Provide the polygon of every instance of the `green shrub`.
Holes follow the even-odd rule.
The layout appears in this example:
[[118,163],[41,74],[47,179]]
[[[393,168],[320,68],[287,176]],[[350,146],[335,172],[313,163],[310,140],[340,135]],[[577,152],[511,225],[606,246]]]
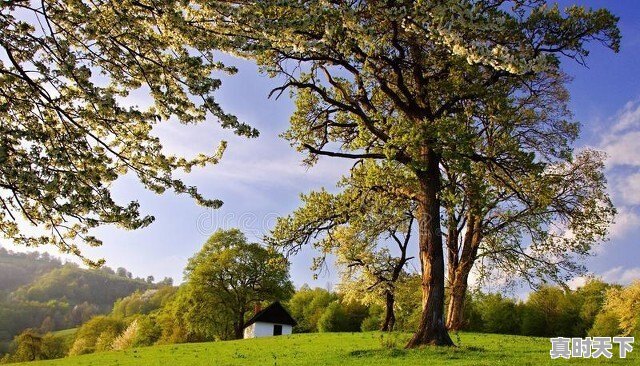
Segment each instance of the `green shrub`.
[[69,351],[69,355],[76,355],[108,350],[116,336],[122,332],[125,328],[126,324],[124,320],[106,316],[98,316],[93,318],[79,328],[76,334],[75,340]]
[[122,350],[127,349],[133,347],[135,341],[138,335],[139,329],[139,324],[137,318],[119,335],[115,338],[112,344],[111,348],[115,350]]
[[106,330],[97,337],[95,344],[95,352],[100,352],[107,351],[113,349],[112,345],[117,336],[114,330]]
[[369,316],[363,320],[361,327],[361,330],[364,332],[372,331],[376,331],[380,329],[381,325],[381,319],[377,316]]
[[155,317],[149,316],[141,316],[137,318],[139,329],[133,345],[134,347],[145,346],[149,346],[154,344],[160,339],[162,331],[161,327],[157,323]]
[[336,294],[320,288],[311,289],[305,284],[300,290],[295,293],[291,299],[287,302],[287,306],[291,314],[298,323],[293,330],[295,333],[318,332],[318,322],[328,306],[331,302],[337,300]]
[[44,359],[42,353],[42,336],[32,329],[27,329],[13,339],[11,347],[12,348],[10,360],[12,362],[25,362]]
[[338,301],[333,301],[335,302],[330,303],[318,321],[318,330],[321,332],[336,332],[345,331],[347,327],[347,315],[344,309]]
[[384,314],[384,309],[380,306],[375,304],[370,306],[369,310],[369,314],[362,322],[361,326],[361,330],[365,332],[368,331],[375,331],[380,330],[381,325]]
[[72,346],[69,351],[69,356],[72,356],[92,353],[96,350],[95,349],[94,345],[88,340],[84,338],[76,338]]
[[594,337],[611,336],[611,337],[619,335],[621,331],[618,318],[613,313],[609,312],[604,312],[597,315],[595,319],[593,327],[589,330],[588,335]]
[[54,359],[61,358],[65,357],[69,349],[69,345],[64,336],[58,336],[48,333],[42,337],[41,352],[43,359]]
[[67,351],[68,345],[64,337],[56,336],[50,333],[43,335],[33,329],[27,329],[19,335],[15,337],[11,345],[10,353],[3,357],[0,363],[21,362],[25,362],[37,360],[45,360],[65,357]]

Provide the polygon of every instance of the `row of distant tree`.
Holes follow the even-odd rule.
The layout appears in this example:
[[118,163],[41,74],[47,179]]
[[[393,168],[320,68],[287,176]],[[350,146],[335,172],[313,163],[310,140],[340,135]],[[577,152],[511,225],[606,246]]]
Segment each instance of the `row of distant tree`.
[[465,311],[465,322],[464,329],[483,332],[551,337],[555,336],[574,337],[630,335],[640,336],[640,280],[625,287],[606,283],[595,279],[589,281],[583,286],[575,290],[563,289],[557,286],[544,286],[530,294],[526,301],[517,301],[499,294],[482,294],[468,295],[469,301]]
[[[629,335],[640,336],[640,281],[625,287],[608,284],[598,280],[592,280],[574,291],[553,286],[545,286],[531,293],[526,301],[518,301],[497,293],[482,293],[468,294],[464,316],[466,330],[472,331],[535,336],[564,336],[571,337]],[[4,362],[12,362],[56,358],[73,355],[151,345],[225,339],[233,336],[233,318],[212,315],[218,310],[201,307],[202,315],[212,320],[207,331],[190,322],[194,319],[176,317],[176,309],[185,304],[185,287],[164,287],[137,292],[116,302],[110,315],[96,316],[84,324],[73,334],[42,333],[32,329],[27,330],[15,338],[11,355],[5,356]],[[303,285],[285,304],[298,323],[293,332],[351,332],[379,330],[384,323],[385,313],[382,305],[374,303],[367,305],[348,298],[341,293]],[[412,331],[420,317],[420,293],[406,283],[398,291],[396,330]],[[227,323],[228,333],[216,333],[225,328],[222,323]]]
[[[550,337],[554,336],[577,337],[593,336],[640,335],[640,280],[625,287],[593,279],[575,290],[565,289],[559,286],[544,286],[532,292],[525,301],[519,301],[499,293],[468,292],[465,304],[462,330],[480,332]],[[294,332],[359,331],[379,330],[385,322],[383,300],[364,305],[339,293],[333,293],[321,288],[313,289],[303,286],[287,303],[292,315],[299,321]],[[417,325],[421,311],[420,294],[410,282],[419,281],[419,276],[412,275],[397,289],[398,299],[396,303],[396,329],[402,331],[412,331]]]
[[[350,283],[341,283],[335,292],[305,285],[295,292],[290,281],[288,263],[281,254],[254,243],[249,243],[239,230],[217,231],[190,260],[185,271],[185,283],[178,287],[167,285],[156,288],[141,289],[116,301],[108,315],[93,316],[75,331],[47,333],[44,329],[28,329],[14,339],[10,353],[3,358],[5,362],[53,358],[149,345],[233,339],[241,337],[243,324],[253,314],[254,304],[265,304],[280,299],[298,322],[293,332],[354,332],[386,329],[388,312],[385,293],[373,292],[371,296],[357,296]],[[541,336],[581,337],[586,336],[640,335],[640,281],[625,287],[592,279],[576,290],[545,285],[530,294],[526,301],[518,301],[498,293],[467,292],[461,329],[470,331]],[[420,321],[422,312],[422,294],[419,288],[421,275],[403,273],[395,283],[394,296],[394,329],[401,331],[413,331]]]
[[[28,252],[15,252],[0,246],[0,294],[5,294],[32,282],[37,278],[55,269],[61,268],[63,265],[79,267],[72,262],[63,263],[60,259],[45,252],[40,253],[36,251]],[[156,282],[154,276],[148,276],[145,278],[133,276],[132,272],[123,267],[119,267],[115,270],[108,266],[101,266],[97,271],[103,273],[150,283]],[[169,277],[166,277],[157,283],[161,284],[172,284],[173,280]]]

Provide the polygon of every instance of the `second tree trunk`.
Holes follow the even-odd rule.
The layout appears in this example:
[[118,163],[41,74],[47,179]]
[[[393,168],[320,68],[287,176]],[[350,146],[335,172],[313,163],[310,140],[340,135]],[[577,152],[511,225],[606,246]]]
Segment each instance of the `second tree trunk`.
[[426,163],[426,170],[417,173],[421,188],[421,194],[418,200],[417,214],[419,238],[419,251],[422,270],[422,312],[419,327],[407,345],[408,349],[424,345],[433,345],[450,346],[454,345],[448,334],[444,321],[445,279],[445,272],[442,236],[440,222],[440,202],[438,196],[440,188],[440,176],[439,157],[433,150],[429,149],[425,152]]

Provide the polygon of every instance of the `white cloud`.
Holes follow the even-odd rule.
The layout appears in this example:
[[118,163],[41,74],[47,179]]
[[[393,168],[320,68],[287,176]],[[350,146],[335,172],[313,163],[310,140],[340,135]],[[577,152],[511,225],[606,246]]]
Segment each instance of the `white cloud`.
[[610,168],[617,166],[631,166],[640,167],[640,101],[629,101],[611,120],[613,125],[608,132],[604,133],[599,144],[599,148],[608,154],[607,166]]
[[611,238],[616,239],[623,238],[630,232],[640,226],[640,215],[633,209],[622,206],[623,207],[618,207],[618,213],[615,218],[615,223],[611,226],[610,230],[610,234]]
[[323,159],[317,165],[310,168],[303,167],[302,162],[303,155],[294,153],[278,157],[267,157],[269,156],[258,157],[251,161],[236,159],[223,160],[217,168],[210,170],[213,175],[230,179],[237,183],[272,183],[282,185],[296,185],[296,181],[305,180],[331,182],[334,186],[340,176],[348,171],[349,164],[343,159]]
[[577,276],[566,282],[568,287],[573,290],[575,290],[580,287],[584,286],[590,278],[589,276]]
[[615,188],[616,190],[616,197],[620,199],[625,205],[640,205],[640,172],[632,174],[620,178],[617,183]]
[[587,281],[593,278],[598,278],[607,283],[615,283],[623,285],[626,285],[636,280],[640,280],[640,267],[626,268],[622,266],[617,266],[600,274],[595,275],[577,276],[568,281],[567,284],[570,289],[574,290],[585,285]]
[[640,103],[636,101],[629,101],[624,107],[618,114],[617,123],[613,126],[612,131],[615,133],[621,132],[627,129],[640,127]]
[[308,168],[302,165],[305,154],[298,152],[285,140],[272,131],[252,139],[235,136],[231,131],[223,129],[215,123],[210,121],[197,125],[185,125],[171,121],[154,126],[154,134],[162,140],[164,152],[190,158],[200,153],[211,154],[215,152],[220,141],[225,140],[229,142],[221,161],[216,165],[193,169],[191,173],[179,176],[187,181],[200,184],[209,185],[216,181],[233,182],[234,185],[255,185],[300,186],[300,182],[310,182],[333,186],[343,174],[347,173],[353,162],[347,159],[321,158],[315,166]]
[[640,212],[637,207],[640,203],[640,100],[629,101],[611,120],[611,126],[608,131],[603,133],[597,148],[606,152],[608,156],[606,163],[606,172],[612,197],[618,211],[615,222],[610,229],[611,238],[617,240],[625,240],[631,232],[640,227]]
[[600,275],[603,281],[611,283],[616,283],[625,285],[630,283],[636,280],[640,280],[640,267],[626,268],[619,266],[605,272]]
[[607,164],[609,168],[617,166],[632,166],[636,167],[640,166],[640,131],[634,131],[632,132],[628,132],[608,135],[603,140],[601,144],[601,149],[605,151],[608,155]]

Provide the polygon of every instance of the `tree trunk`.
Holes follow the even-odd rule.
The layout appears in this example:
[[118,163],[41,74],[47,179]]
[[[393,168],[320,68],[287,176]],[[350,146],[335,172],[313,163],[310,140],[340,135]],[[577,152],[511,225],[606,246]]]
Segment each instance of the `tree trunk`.
[[[447,314],[447,321],[446,325],[449,330],[460,330],[464,325],[464,303],[468,286],[468,278],[476,258],[478,249],[482,238],[482,223],[481,218],[472,214],[468,214],[468,228],[465,234],[462,253],[460,260],[456,265],[454,271],[449,270],[450,275],[453,271],[453,279],[450,279],[450,290],[451,294]],[[452,262],[448,264],[452,267]]]
[[240,325],[236,324],[234,327],[234,339],[243,339],[243,329],[242,325]]
[[451,292],[449,302],[447,313],[447,320],[446,325],[449,330],[459,330],[463,328],[464,324],[464,302],[468,284],[467,282],[468,276],[468,272],[464,274],[458,272],[454,278],[450,291]]
[[245,313],[246,312],[242,311],[237,315],[237,319],[234,323],[234,339],[243,339],[244,337],[244,317]]
[[393,291],[386,291],[386,300],[385,307],[386,305],[385,319],[381,329],[381,331],[387,331],[391,332],[394,328],[396,318],[395,317],[394,309],[395,297]]
[[419,327],[407,345],[407,349],[425,345],[453,346],[453,342],[449,336],[444,323],[445,275],[442,235],[440,224],[440,202],[438,196],[440,185],[439,157],[432,149],[426,149],[425,156],[427,164],[426,171],[417,172],[421,187],[421,194],[418,201],[417,214],[419,238],[419,247],[422,270],[422,314]]
[[449,221],[449,226],[447,229],[447,235],[446,246],[448,254],[447,271],[447,288],[449,296],[448,297],[449,302],[447,305],[447,329],[452,330],[449,326],[449,318],[452,313],[452,303],[453,291],[456,281],[456,272],[459,266],[459,242],[458,242],[460,234],[458,227],[458,223],[455,218],[455,213],[452,208],[448,211]]

